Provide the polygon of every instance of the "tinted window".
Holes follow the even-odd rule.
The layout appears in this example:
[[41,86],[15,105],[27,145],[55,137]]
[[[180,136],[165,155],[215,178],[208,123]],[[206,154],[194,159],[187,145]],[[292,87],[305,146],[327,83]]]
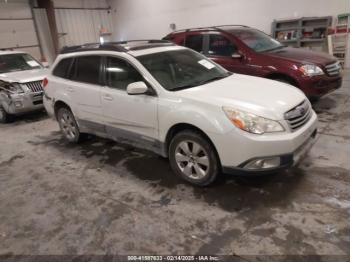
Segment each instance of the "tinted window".
[[54,75],[58,77],[64,78],[68,78],[68,72],[70,68],[73,58],[68,58],[60,61],[53,71],[53,75]]
[[75,59],[74,72],[72,77],[72,81],[73,80],[80,82],[92,84],[99,84],[99,77],[101,58],[100,56],[81,56],[83,57],[78,57]]
[[186,37],[185,42],[185,46],[194,50],[198,52],[202,52],[203,50],[203,35],[190,35]]
[[126,90],[127,86],[131,83],[142,81],[144,81],[142,75],[131,65],[125,61],[124,60],[113,57],[108,57],[107,60],[106,73],[107,71],[107,80],[108,86],[124,90]]
[[283,48],[284,46],[276,40],[262,32],[257,30],[251,29],[236,29],[231,31],[232,35],[233,34],[246,44],[248,46],[257,52],[263,52],[276,49]]
[[209,55],[227,56],[231,56],[232,54],[236,52],[236,48],[230,40],[225,37],[221,35],[210,35],[209,46]]

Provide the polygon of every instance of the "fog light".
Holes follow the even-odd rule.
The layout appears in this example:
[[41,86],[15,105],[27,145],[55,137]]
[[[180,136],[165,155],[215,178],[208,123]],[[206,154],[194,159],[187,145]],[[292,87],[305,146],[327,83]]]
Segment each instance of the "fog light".
[[16,108],[21,108],[23,106],[22,102],[18,101],[14,101],[16,102],[14,103]]
[[268,158],[256,159],[250,162],[246,165],[244,167],[245,169],[256,170],[261,169],[265,169],[274,168],[280,166],[281,162],[280,157],[270,157],[272,158]]

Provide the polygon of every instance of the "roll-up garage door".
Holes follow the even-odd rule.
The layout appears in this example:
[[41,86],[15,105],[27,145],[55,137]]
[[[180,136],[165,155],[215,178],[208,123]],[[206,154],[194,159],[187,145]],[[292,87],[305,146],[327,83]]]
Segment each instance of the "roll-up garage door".
[[100,32],[101,28],[102,28],[109,32],[112,32],[112,15],[110,10],[93,10],[85,9],[87,10],[61,9],[55,9],[56,20],[59,34],[59,44],[60,48],[67,46],[78,45],[86,43],[95,43],[99,41]]
[[24,0],[14,0],[10,1],[1,1],[0,4],[0,49],[15,49],[22,50],[28,52],[38,59],[41,59],[41,55],[39,43],[31,10],[28,1]]

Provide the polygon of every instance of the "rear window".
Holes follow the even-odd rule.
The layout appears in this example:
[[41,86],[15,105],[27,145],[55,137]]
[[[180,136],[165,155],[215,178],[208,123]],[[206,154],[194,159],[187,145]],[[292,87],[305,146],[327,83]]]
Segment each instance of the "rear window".
[[74,58],[68,58],[61,60],[58,64],[53,71],[53,75],[59,77],[64,78],[68,78],[69,70],[71,66],[73,59]]

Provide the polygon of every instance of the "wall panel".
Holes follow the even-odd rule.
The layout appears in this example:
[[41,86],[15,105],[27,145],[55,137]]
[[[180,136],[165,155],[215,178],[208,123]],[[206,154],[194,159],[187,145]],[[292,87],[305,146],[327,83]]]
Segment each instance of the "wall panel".
[[109,32],[112,32],[112,16],[109,10],[93,10],[85,9],[87,10],[71,9],[55,9],[58,31],[61,35],[59,39],[60,47],[67,46],[98,42],[99,40],[99,34],[101,26],[108,29]]

